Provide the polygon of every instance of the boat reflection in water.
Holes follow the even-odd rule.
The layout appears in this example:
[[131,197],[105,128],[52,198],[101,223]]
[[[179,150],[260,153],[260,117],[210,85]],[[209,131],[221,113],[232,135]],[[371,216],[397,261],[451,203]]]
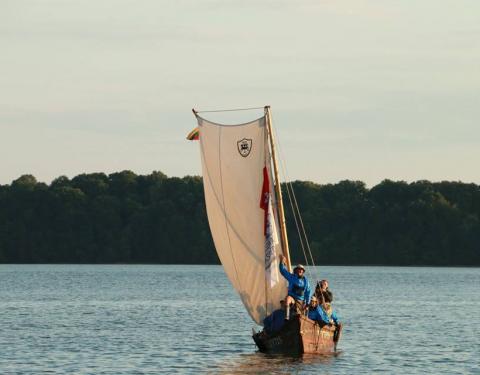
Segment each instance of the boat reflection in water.
[[262,373],[274,374],[297,373],[300,371],[318,370],[318,366],[328,366],[333,364],[338,356],[342,355],[342,350],[337,352],[323,355],[315,354],[292,355],[278,354],[266,354],[258,352],[250,354],[242,354],[238,356],[219,364],[217,368],[213,369],[210,373],[221,374],[243,374],[247,373],[251,374]]

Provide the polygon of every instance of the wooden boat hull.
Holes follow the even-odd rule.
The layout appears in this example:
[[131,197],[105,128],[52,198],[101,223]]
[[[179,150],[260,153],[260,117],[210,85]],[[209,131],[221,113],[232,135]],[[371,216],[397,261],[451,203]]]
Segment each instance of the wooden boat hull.
[[325,326],[321,328],[317,323],[300,314],[287,321],[280,331],[270,335],[262,331],[253,335],[253,338],[260,351],[266,353],[313,354],[329,354],[335,352],[340,332],[335,333],[335,327]]

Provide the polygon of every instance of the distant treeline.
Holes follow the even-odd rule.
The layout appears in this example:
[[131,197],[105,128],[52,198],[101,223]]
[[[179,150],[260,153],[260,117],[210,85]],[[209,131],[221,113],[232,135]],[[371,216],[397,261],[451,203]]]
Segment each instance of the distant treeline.
[[[218,263],[207,221],[201,177],[169,178],[159,171],[145,176],[125,171],[107,175],[102,173],[82,174],[70,179],[63,176],[56,179],[49,185],[39,182],[31,175],[22,176],[8,185],[0,185],[0,263],[130,263],[205,264]],[[407,183],[386,180],[368,190],[363,182],[343,181],[336,184],[321,185],[310,182],[292,182],[316,264],[441,265],[480,266],[480,189],[479,185],[456,182],[433,183],[426,181]],[[288,202],[285,202],[292,259],[303,263],[303,258]]]

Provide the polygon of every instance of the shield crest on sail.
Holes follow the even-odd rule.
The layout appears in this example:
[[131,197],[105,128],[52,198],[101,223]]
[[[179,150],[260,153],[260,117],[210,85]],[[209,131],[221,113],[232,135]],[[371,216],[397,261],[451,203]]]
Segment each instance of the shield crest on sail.
[[252,139],[248,139],[244,138],[243,139],[237,142],[237,144],[238,150],[241,156],[246,157],[249,155],[252,148]]
[[[230,126],[215,124],[197,116],[201,136],[199,140],[200,144],[205,198],[209,225],[217,253],[227,275],[234,288],[238,293],[247,311],[257,324],[262,325],[265,317],[280,307],[280,301],[287,293],[287,287],[283,279],[278,278],[278,282],[272,284],[270,275],[266,270],[266,259],[265,210],[258,204],[262,194],[268,191],[270,199],[274,199],[273,184],[264,189],[264,166],[268,169],[269,181],[273,181],[269,164],[270,153],[265,116],[249,123]],[[273,241],[274,254],[282,253],[281,243]],[[273,217],[266,217],[275,221],[275,228],[278,228],[276,212],[272,210]],[[275,273],[279,273],[278,265],[271,268]],[[236,145],[238,154],[235,152]]]

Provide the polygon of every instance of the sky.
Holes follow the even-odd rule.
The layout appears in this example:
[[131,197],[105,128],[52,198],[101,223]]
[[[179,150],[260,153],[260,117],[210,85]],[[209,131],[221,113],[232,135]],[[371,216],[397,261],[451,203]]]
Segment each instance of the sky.
[[[157,170],[170,176],[201,175],[199,144],[185,140],[185,135],[197,125],[190,108],[201,110],[271,106],[274,122],[289,180],[307,180],[322,184],[348,179],[364,181],[370,187],[386,179],[412,181],[425,179],[434,181],[449,180],[480,183],[480,21],[480,0],[299,0],[95,0],[0,0],[0,184],[8,184],[23,174],[33,174],[39,181],[48,182],[61,175],[71,177],[83,173],[130,170],[142,175]],[[204,114],[210,120],[229,124],[261,117],[263,110]]]

